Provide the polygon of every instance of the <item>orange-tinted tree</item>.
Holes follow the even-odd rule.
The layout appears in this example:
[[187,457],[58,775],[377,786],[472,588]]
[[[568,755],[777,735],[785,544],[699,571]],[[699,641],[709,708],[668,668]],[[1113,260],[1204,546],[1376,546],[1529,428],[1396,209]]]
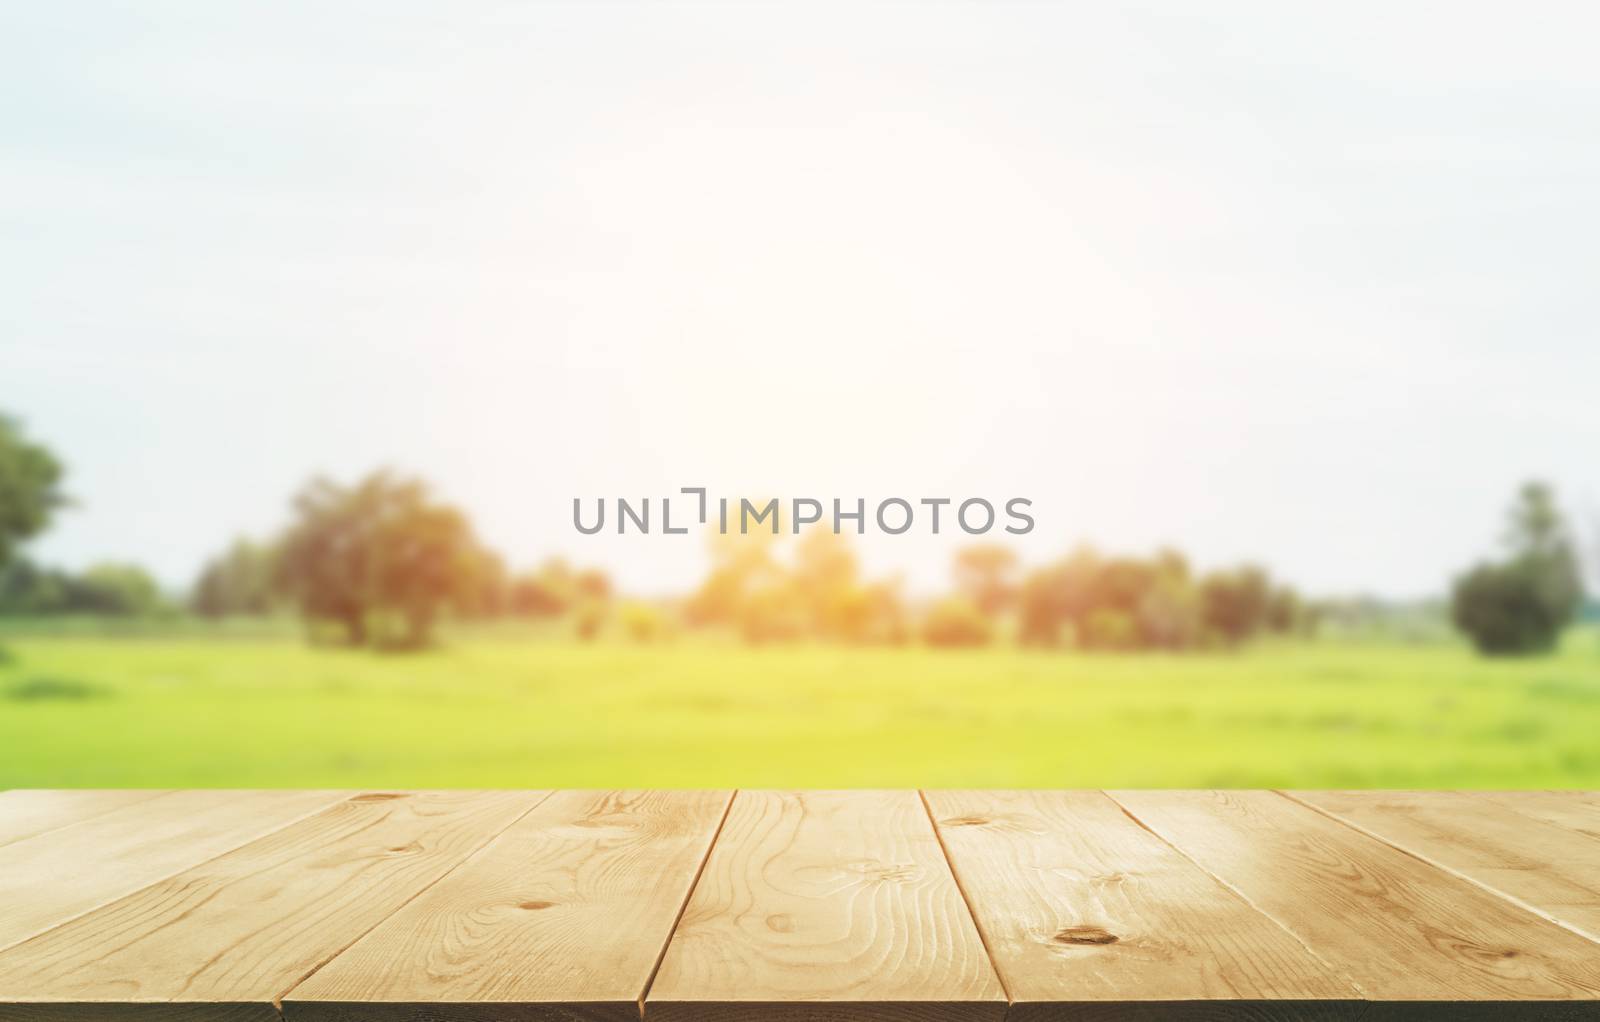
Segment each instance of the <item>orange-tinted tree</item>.
[[498,563],[478,542],[465,515],[456,508],[433,501],[424,482],[379,471],[350,487],[321,477],[310,482],[294,500],[296,519],[282,540],[277,581],[297,602],[307,621],[337,621],[351,644],[377,643],[413,647],[427,644],[442,607],[471,611],[482,598],[486,579]]

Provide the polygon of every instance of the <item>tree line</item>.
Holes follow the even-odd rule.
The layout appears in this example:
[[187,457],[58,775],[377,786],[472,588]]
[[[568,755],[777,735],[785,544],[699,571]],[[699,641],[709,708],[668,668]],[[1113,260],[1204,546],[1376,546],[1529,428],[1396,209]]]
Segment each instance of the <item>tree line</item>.
[[[279,534],[263,540],[239,539],[205,564],[182,606],[134,563],[104,563],[77,573],[39,566],[17,555],[17,547],[69,504],[59,459],[0,415],[0,613],[154,616],[189,611],[208,618],[298,612],[313,640],[402,648],[428,645],[441,617],[488,618],[512,616],[564,620],[584,639],[614,626],[635,639],[656,639],[679,627],[724,629],[753,644],[802,640],[960,647],[1011,641],[1027,646],[1112,651],[1228,648],[1264,635],[1308,632],[1352,605],[1306,599],[1255,564],[1200,572],[1179,552],[1165,549],[1147,557],[1103,554],[1087,546],[1031,570],[1003,543],[978,543],[956,553],[950,592],[932,600],[908,599],[898,578],[868,579],[848,537],[822,527],[805,530],[792,543],[764,531],[710,535],[710,571],[697,589],[678,601],[620,600],[605,572],[552,559],[530,571],[514,572],[478,538],[465,512],[436,498],[422,481],[379,470],[351,484],[316,477],[294,495],[290,522]],[[1455,580],[1450,595],[1450,620],[1485,654],[1535,653],[1551,649],[1584,601],[1578,546],[1549,486],[1531,482],[1519,491],[1508,519],[1501,556],[1475,565]]]
[[334,638],[352,645],[412,648],[428,645],[442,612],[470,620],[514,614],[531,617],[575,616],[579,634],[590,638],[597,632],[613,593],[610,579],[599,569],[575,569],[557,558],[521,575],[509,573],[502,558],[478,539],[464,511],[435,499],[422,481],[380,470],[349,486],[319,476],[294,497],[292,523],[276,538],[265,543],[242,539],[204,565],[192,590],[191,609],[206,618],[268,613],[287,604],[297,609],[313,638]]

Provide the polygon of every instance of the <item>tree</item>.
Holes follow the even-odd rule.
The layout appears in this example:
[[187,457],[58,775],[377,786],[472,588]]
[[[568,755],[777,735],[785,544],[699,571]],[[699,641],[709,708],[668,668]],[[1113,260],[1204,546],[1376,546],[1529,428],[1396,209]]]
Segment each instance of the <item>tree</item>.
[[397,642],[392,636],[378,635],[378,641],[412,647],[427,644],[441,606],[470,607],[482,592],[484,577],[495,565],[492,556],[480,546],[463,512],[433,501],[424,483],[379,471],[351,488],[319,477],[308,484],[294,500],[297,519],[283,538],[278,583],[297,600],[307,620],[332,620],[342,625],[351,644],[367,644],[376,625],[397,621],[402,633]]
[[974,647],[988,644],[993,636],[993,627],[989,618],[972,602],[962,597],[949,597],[935,604],[929,611],[923,625],[923,638],[929,645],[939,647]]
[[1273,632],[1286,635],[1309,630],[1307,613],[1299,594],[1292,589],[1284,586],[1274,587],[1269,595],[1265,623],[1266,627]]
[[59,487],[64,472],[61,464],[48,449],[28,440],[15,420],[0,413],[0,567],[8,561],[18,544],[43,530],[49,523],[52,513],[68,502]]
[[869,583],[853,588],[835,608],[838,637],[848,642],[866,644],[903,644],[909,637],[906,609],[900,591],[900,583],[897,579]]
[[710,573],[685,605],[685,615],[690,624],[737,626],[747,640],[757,642],[790,637],[805,630],[791,592],[782,592],[789,584],[777,555],[778,537],[763,527],[747,532],[710,530],[709,549],[712,565]]
[[1141,646],[1145,648],[1166,649],[1183,649],[1195,645],[1202,633],[1202,604],[1186,559],[1175,551],[1167,550],[1158,554],[1154,561],[1154,574],[1138,605],[1136,619]]
[[1065,559],[1034,572],[1025,579],[1019,594],[1020,638],[1027,645],[1056,646],[1062,642],[1064,630],[1071,627],[1073,639],[1081,635],[1083,622],[1091,611],[1093,590],[1104,560],[1092,549],[1082,546]]
[[577,600],[573,571],[565,561],[559,558],[549,558],[536,571],[516,577],[511,584],[510,606],[513,613],[531,617],[557,617],[569,611]]
[[1581,604],[1583,595],[1581,567],[1572,534],[1555,500],[1553,490],[1547,485],[1533,480],[1522,487],[1510,513],[1505,542],[1513,561],[1523,564],[1530,574],[1544,604],[1560,623],[1565,625]]
[[272,547],[240,537],[226,550],[206,563],[195,583],[191,595],[190,604],[195,613],[214,618],[235,615],[263,615],[271,611],[274,600],[274,582],[277,570],[277,552]]
[[807,631],[814,636],[831,639],[847,638],[860,622],[858,614],[863,609],[860,603],[864,596],[860,582],[859,563],[848,536],[834,533],[831,529],[813,526],[805,530],[799,538],[787,587],[792,594],[796,612],[803,620]]
[[1236,569],[1212,572],[1202,579],[1200,589],[1203,622],[1208,633],[1226,644],[1236,645],[1260,632],[1267,623],[1271,600],[1271,587],[1266,573],[1258,568],[1246,565]]
[[7,564],[0,565],[0,613],[15,614],[42,614],[61,613],[69,610],[75,583],[64,571],[42,567],[24,557],[16,557]]
[[993,616],[1007,609],[1017,598],[1017,574],[1019,563],[1015,550],[1001,544],[987,543],[969,546],[957,552],[954,568],[956,589],[984,613]]
[[1480,563],[1457,579],[1452,592],[1452,619],[1481,652],[1487,654],[1520,654],[1544,652],[1554,647],[1563,628],[1571,621],[1582,601],[1581,571],[1572,536],[1548,486],[1532,481],[1521,488],[1510,512],[1503,542],[1508,554],[1502,561]]

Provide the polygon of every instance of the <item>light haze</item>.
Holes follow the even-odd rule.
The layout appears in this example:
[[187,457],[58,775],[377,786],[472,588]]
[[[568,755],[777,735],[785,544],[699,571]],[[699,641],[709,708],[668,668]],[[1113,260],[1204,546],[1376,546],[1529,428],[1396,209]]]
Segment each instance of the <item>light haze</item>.
[[[294,488],[316,470],[347,478],[385,463],[425,475],[518,565],[554,552],[605,566],[635,591],[679,591],[704,571],[699,538],[579,536],[570,523],[572,497],[661,496],[699,485],[721,495],[1032,497],[1038,528],[1017,544],[1036,562],[1084,541],[1131,552],[1174,543],[1206,565],[1250,557],[1313,592],[1431,593],[1493,544],[1502,508],[1524,477],[1548,478],[1577,513],[1600,499],[1596,237],[1600,235],[1600,27],[1592,5],[1384,4],[964,5],[8,4],[0,19],[0,404],[64,456],[79,503],[30,552],[66,566],[133,558],[177,585],[235,534],[277,528]],[[914,532],[863,546],[873,571],[904,573],[914,589],[941,585],[961,535]]]

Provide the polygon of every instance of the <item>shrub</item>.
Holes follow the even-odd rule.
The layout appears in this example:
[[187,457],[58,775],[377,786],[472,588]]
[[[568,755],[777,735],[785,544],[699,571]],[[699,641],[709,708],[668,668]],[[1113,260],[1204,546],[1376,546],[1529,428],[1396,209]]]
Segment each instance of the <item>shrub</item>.
[[1458,579],[1453,592],[1452,614],[1455,624],[1470,637],[1480,653],[1501,655],[1544,652],[1553,647],[1570,614],[1555,601],[1548,599],[1538,571],[1525,561],[1502,564],[1482,564]]

